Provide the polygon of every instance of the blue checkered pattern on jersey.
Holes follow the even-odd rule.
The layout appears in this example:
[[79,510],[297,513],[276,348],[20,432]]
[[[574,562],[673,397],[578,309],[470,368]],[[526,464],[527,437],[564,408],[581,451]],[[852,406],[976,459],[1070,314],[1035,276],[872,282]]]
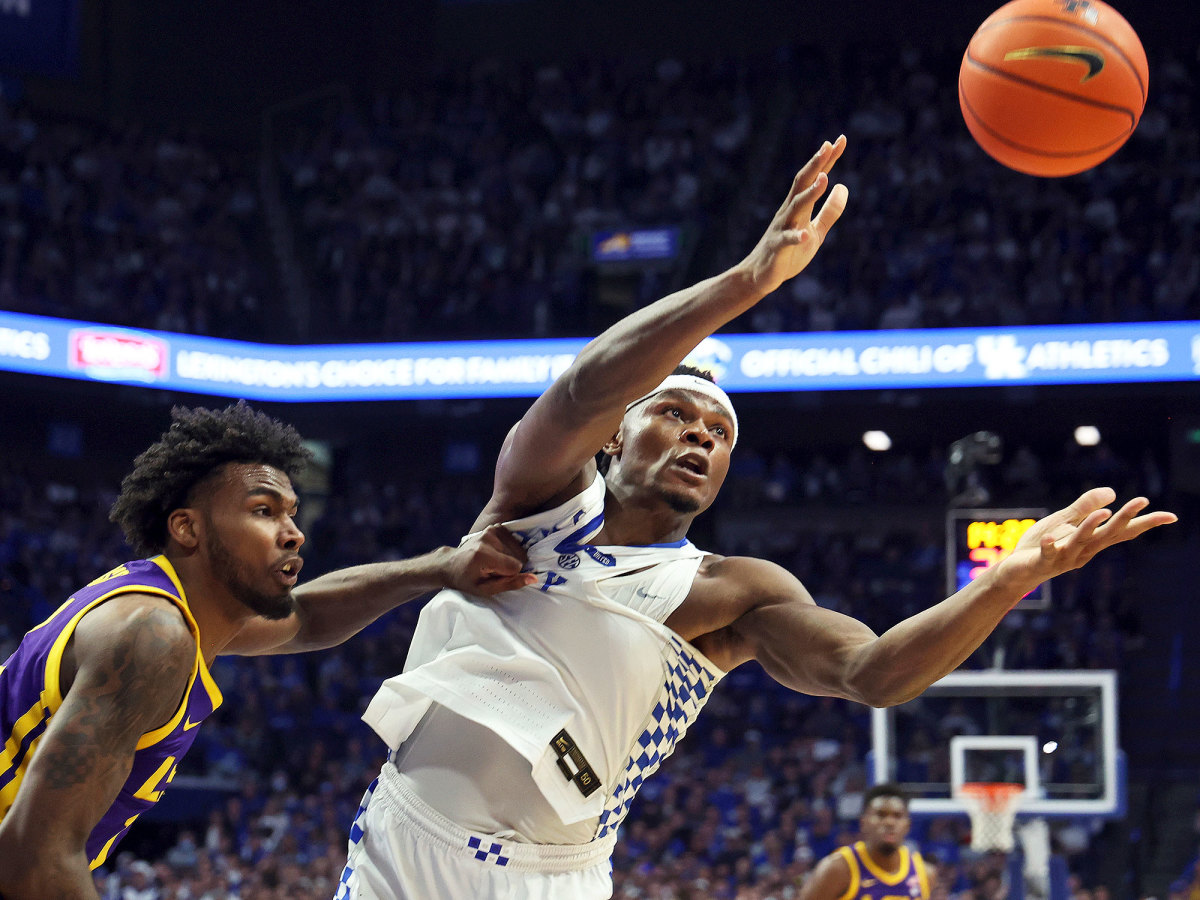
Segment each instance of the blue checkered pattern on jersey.
[[718,675],[706,667],[690,653],[679,639],[673,638],[664,651],[666,677],[647,727],[635,742],[627,761],[622,781],[612,792],[600,817],[596,838],[603,838],[616,829],[624,819],[640,786],[673,751],[676,744],[700,712]]
[[352,863],[354,856],[354,852],[361,842],[364,835],[363,825],[365,821],[366,810],[379,781],[378,775],[369,785],[363,797],[357,810],[351,826],[348,844],[348,859],[339,879],[339,884],[334,896],[333,900],[349,900],[349,882],[354,870]]
[[349,882],[354,870],[348,861],[346,865],[343,869],[333,900],[350,900],[350,887]]
[[483,838],[476,836],[472,836],[468,839],[467,846],[474,851],[474,858],[482,862],[488,862],[501,867],[508,865],[509,858],[503,855],[503,845],[488,838]]

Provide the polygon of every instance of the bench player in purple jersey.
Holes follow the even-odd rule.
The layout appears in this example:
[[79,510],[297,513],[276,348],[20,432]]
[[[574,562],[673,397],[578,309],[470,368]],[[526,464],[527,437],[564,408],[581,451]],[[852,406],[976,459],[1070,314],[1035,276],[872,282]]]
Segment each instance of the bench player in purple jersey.
[[820,861],[803,885],[799,900],[929,900],[935,884],[935,876],[927,867],[920,853],[907,847],[905,841],[911,825],[906,794],[896,784],[882,783],[866,791],[860,822],[861,839],[850,846],[840,847]]
[[508,532],[497,528],[456,549],[441,548],[416,559],[351,567],[297,587],[304,537],[295,521],[298,502],[292,480],[310,458],[297,431],[240,403],[222,411],[174,409],[171,428],[136,460],[111,513],[135,551],[148,557],[123,564],[74,593],[49,619],[32,629],[0,668],[0,898],[98,898],[90,871],[104,862],[135,820],[162,796],[201,724],[222,702],[208,668],[218,654],[271,654],[326,648],[340,643],[395,606],[440,587],[455,586],[487,595],[527,584],[532,576],[520,574],[526,554]]

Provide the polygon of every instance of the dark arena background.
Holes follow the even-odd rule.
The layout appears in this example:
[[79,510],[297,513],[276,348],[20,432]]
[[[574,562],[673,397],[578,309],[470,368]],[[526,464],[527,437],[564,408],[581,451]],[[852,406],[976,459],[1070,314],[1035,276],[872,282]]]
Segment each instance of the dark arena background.
[[[1113,550],[1014,613],[963,667],[970,672],[1115,672],[1115,708],[1075,696],[1035,717],[1036,767],[1044,786],[1055,899],[1200,898],[1200,636],[1194,612],[1200,590],[1200,16],[1185,2],[1120,4],[1150,57],[1149,99],[1137,132],[1111,159],[1085,174],[1047,181],[1007,171],[974,146],[957,107],[956,80],[963,49],[992,4],[487,0],[134,3],[129,0],[0,0],[0,661],[71,593],[130,554],[106,514],[130,460],[165,428],[171,405],[224,405],[238,395],[300,428],[319,455],[302,491],[307,578],[348,564],[408,556],[458,540],[488,496],[497,447],[539,388],[502,359],[561,357],[629,311],[728,267],[751,249],[800,165],[823,139],[850,138],[837,177],[850,187],[850,206],[811,268],[728,327],[705,352],[729,377],[743,428],[726,489],[690,537],[713,552],[770,557],[797,574],[817,600],[882,630],[945,596],[955,576],[1004,553],[1004,539],[954,527],[963,517],[1001,523],[1019,510],[1056,510],[1093,485],[1178,513],[1180,523]],[[858,705],[789,694],[749,665],[726,678],[696,727],[637,799],[613,859],[616,898],[793,898],[818,859],[855,838],[863,793],[881,771],[928,799],[947,797],[954,737],[1002,735],[1003,713],[1058,696],[1052,676],[1027,699],[996,689],[943,708],[931,697],[883,722]],[[333,897],[355,808],[385,749],[358,717],[381,680],[400,670],[418,609],[408,606],[336,650],[304,656],[219,660],[214,669],[225,696],[158,806],[139,820],[96,882],[104,900],[253,900]],[[1037,896],[1006,855],[971,851],[965,814],[915,805],[911,843],[937,864],[943,898]],[[404,355],[403,343],[536,340],[562,344],[433,345],[436,358],[487,357],[487,377],[384,378],[323,396],[271,354],[362,359]],[[1002,763],[967,779],[1028,782],[1032,771]]]

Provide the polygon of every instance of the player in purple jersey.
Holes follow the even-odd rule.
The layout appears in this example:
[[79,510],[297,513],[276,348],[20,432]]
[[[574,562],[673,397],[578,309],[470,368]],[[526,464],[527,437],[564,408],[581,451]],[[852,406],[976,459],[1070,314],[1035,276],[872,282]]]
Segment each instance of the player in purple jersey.
[[907,847],[904,843],[911,825],[906,794],[896,784],[882,783],[866,791],[860,822],[861,839],[852,845],[841,847],[821,860],[803,884],[799,900],[928,900],[935,886],[935,875],[927,867],[920,853]]
[[296,588],[304,537],[296,523],[298,501],[292,480],[310,458],[297,431],[240,403],[221,411],[175,409],[170,430],[138,457],[110,514],[136,552],[151,557],[125,563],[73,594],[48,620],[31,630],[0,669],[0,898],[98,898],[90,871],[104,861],[135,819],[161,797],[201,723],[222,701],[208,667],[220,654],[269,654],[326,648],[340,643],[395,606],[440,587],[453,586],[488,595],[529,583],[521,546],[502,528],[455,549],[444,547],[412,560],[359,566],[333,573]]

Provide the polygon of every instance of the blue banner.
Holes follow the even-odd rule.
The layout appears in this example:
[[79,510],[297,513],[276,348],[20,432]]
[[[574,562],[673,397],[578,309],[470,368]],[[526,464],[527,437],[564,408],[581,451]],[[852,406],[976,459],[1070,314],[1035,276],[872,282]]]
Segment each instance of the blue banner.
[[[85,322],[0,312],[0,370],[96,381],[113,382],[248,399],[305,402],[315,401],[537,396],[568,367],[587,340],[565,339],[295,346],[248,343],[164,332],[131,330]],[[687,360],[709,369],[729,392],[870,389],[1188,381],[1200,380],[1200,322],[1189,322],[788,334],[721,335],[704,340]]]

